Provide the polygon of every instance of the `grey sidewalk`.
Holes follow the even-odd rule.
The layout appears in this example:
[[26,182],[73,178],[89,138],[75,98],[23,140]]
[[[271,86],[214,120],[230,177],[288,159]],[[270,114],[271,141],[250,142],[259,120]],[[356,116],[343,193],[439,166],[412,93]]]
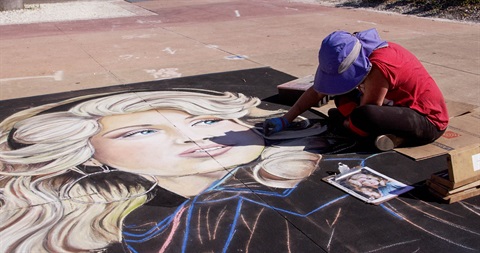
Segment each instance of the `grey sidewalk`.
[[437,81],[447,99],[480,105],[480,24],[465,23],[428,19],[356,9],[342,9],[306,3],[298,3],[281,0],[253,1],[228,0],[168,1],[153,0],[130,3],[118,0],[109,2],[133,13],[130,17],[85,20],[0,26],[0,100],[75,90],[234,70],[268,66],[294,76],[301,77],[314,73],[317,66],[317,52],[322,39],[331,32],[338,29],[353,31],[376,28],[384,39],[397,42],[414,52]]

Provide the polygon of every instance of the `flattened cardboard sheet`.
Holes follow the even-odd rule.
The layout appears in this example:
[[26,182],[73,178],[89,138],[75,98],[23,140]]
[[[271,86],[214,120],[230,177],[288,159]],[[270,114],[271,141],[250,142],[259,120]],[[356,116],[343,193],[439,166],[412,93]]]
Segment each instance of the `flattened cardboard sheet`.
[[448,113],[450,118],[459,117],[457,116],[463,115],[467,113],[472,112],[476,109],[478,109],[478,106],[466,103],[448,100],[446,100],[446,102]]
[[394,149],[398,152],[408,156],[416,160],[421,160],[449,153],[455,150],[480,143],[480,112],[472,112],[474,113],[469,113],[459,116],[451,118],[450,123],[445,133],[433,143],[416,147],[400,148]]

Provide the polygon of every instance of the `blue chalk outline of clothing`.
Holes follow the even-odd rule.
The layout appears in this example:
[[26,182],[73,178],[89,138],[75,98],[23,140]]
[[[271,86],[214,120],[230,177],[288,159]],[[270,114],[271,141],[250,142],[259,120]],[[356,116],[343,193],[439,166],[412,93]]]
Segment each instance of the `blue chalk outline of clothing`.
[[[139,243],[147,241],[168,228],[173,219],[179,211],[191,201],[191,205],[188,211],[186,229],[182,245],[182,253],[186,252],[187,243],[189,236],[190,225],[192,214],[196,205],[199,204],[211,203],[238,198],[237,206],[232,224],[229,233],[228,238],[223,247],[222,252],[227,252],[228,247],[233,237],[237,222],[240,215],[243,202],[245,201],[259,205],[280,212],[285,213],[299,217],[306,217],[336,202],[351,195],[345,194],[326,203],[304,214],[280,208],[278,208],[238,195],[226,198],[207,201],[198,201],[199,197],[206,193],[216,191],[245,192],[257,194],[266,196],[284,198],[289,196],[296,188],[295,186],[280,193],[276,192],[262,191],[254,190],[247,188],[229,188],[222,185],[224,182],[234,175],[236,171],[243,168],[239,167],[223,178],[215,182],[208,188],[191,200],[187,200],[180,205],[174,212],[146,232],[140,234],[136,234],[128,232],[123,232],[123,235],[132,238],[139,238],[137,239],[125,239],[129,250],[135,253],[139,253],[128,243]],[[365,158],[338,158],[324,159],[327,160],[336,160],[340,161],[353,160],[360,160],[360,166],[364,166],[366,160],[379,154],[375,154]],[[395,217],[403,220],[404,219],[382,205],[381,206],[389,213]]]

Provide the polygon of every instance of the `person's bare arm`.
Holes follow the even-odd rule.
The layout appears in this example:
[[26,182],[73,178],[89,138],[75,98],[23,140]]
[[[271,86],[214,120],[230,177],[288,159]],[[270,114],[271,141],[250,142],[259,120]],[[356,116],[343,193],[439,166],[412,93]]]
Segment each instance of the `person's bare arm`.
[[304,92],[291,108],[284,116],[289,122],[291,122],[298,116],[307,110],[314,106],[318,106],[319,101],[326,95],[319,93],[314,90],[312,86]]
[[377,67],[373,66],[369,74],[365,80],[363,84],[364,90],[362,90],[363,94],[361,101],[361,105],[371,104],[372,105],[377,105],[381,106],[382,105],[389,88],[389,84],[387,80],[380,71]]

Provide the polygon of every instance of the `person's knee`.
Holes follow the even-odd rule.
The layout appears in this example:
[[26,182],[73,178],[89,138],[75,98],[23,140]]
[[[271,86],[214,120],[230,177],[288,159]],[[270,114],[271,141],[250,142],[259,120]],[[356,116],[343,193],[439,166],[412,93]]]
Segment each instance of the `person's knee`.
[[343,95],[337,96],[334,99],[335,104],[337,108],[342,115],[346,117],[348,116],[359,106],[360,102],[360,97],[358,91],[355,90]]
[[342,115],[346,117],[352,113],[354,109],[359,105],[354,102],[345,98],[342,98],[342,99],[335,100],[339,102],[336,103],[337,108]]
[[374,117],[377,106],[373,105],[364,105],[356,108],[352,112],[349,118],[349,126],[350,130],[361,136],[366,136],[370,135],[370,133],[374,132],[374,127],[372,126],[372,122],[375,122]]

